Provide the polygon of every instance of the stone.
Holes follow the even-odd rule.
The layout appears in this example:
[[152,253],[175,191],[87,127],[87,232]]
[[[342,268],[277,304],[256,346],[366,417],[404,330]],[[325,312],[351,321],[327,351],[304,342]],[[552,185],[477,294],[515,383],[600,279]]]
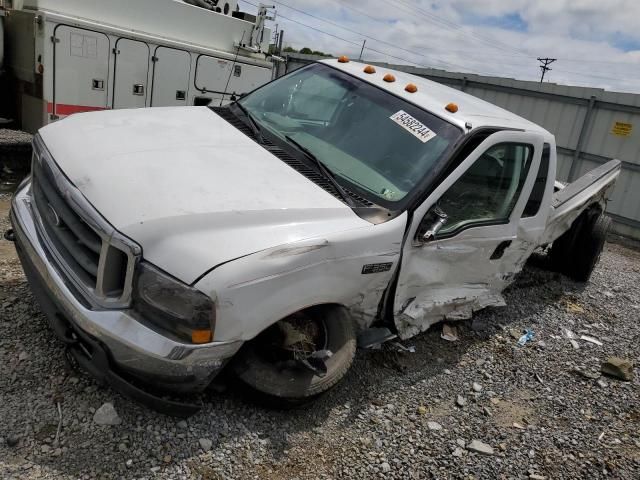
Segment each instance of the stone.
[[172,460],[172,456],[168,454],[163,457],[163,462],[166,463],[170,463]]
[[529,477],[530,480],[546,480],[547,477],[541,475],[535,474],[530,474]]
[[592,380],[596,380],[601,377],[599,372],[590,372],[586,370],[576,367],[575,367],[571,369],[571,372],[582,377],[586,379]]
[[463,396],[459,395],[458,394],[456,401],[457,406],[462,408],[463,407],[466,405],[467,401]]
[[155,466],[150,469],[153,474],[158,473],[161,469],[161,467],[157,466]]
[[427,408],[424,406],[419,406],[417,410],[419,414],[424,415],[427,413]]
[[182,421],[177,422],[177,427],[181,429],[187,429],[188,427],[188,425],[186,421],[184,420],[180,420]]
[[384,473],[387,473],[391,471],[391,467],[389,463],[385,462],[384,461],[381,465],[381,468]]
[[427,423],[427,427],[432,431],[437,431],[442,430],[443,426],[438,423],[434,421],[430,421],[428,422]]
[[461,448],[465,448],[466,446],[466,442],[462,439],[457,439],[456,441],[457,445],[461,447]]
[[483,388],[479,383],[475,382],[474,382],[472,386],[473,391],[477,392],[481,392]]
[[634,379],[633,363],[629,360],[617,357],[611,357],[607,359],[607,361],[602,363],[601,368],[602,373],[612,377],[618,378],[625,381],[630,381]]
[[492,417],[492,413],[490,409],[489,408],[485,406],[482,410],[484,415],[488,417]]
[[598,386],[602,388],[605,388],[609,385],[603,379],[599,379],[597,382]]
[[131,468],[133,465],[133,461],[132,459],[128,459],[125,463],[125,464],[127,468]]
[[455,457],[461,457],[463,456],[465,451],[463,448],[459,447],[458,447],[453,451],[452,455]]
[[210,439],[201,438],[200,440],[199,438],[199,443],[201,447],[204,451],[208,451],[212,449],[213,443]]
[[100,407],[95,413],[93,417],[94,424],[102,425],[106,425],[111,426],[116,425],[120,425],[122,422],[121,418],[118,415],[112,403],[108,402]]
[[472,440],[467,447],[467,450],[475,452],[480,454],[487,455],[493,455],[494,451],[491,446],[481,441],[477,440]]
[[13,447],[17,446],[20,440],[20,438],[16,435],[10,435],[6,437],[6,442],[9,447]]

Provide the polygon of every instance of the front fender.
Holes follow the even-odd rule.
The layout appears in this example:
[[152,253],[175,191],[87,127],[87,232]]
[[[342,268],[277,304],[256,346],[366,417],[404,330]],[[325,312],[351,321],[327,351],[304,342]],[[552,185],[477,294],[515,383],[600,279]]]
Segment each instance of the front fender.
[[[379,303],[397,265],[406,219],[406,214],[386,223],[334,234],[329,239],[321,237],[274,247],[221,265],[208,274],[195,285],[201,291],[217,298],[217,319],[215,335],[216,342],[224,339],[249,340],[277,321],[307,307],[322,304],[338,304],[347,308],[360,329],[369,326],[376,317]],[[376,273],[363,273],[364,265],[384,265]]]

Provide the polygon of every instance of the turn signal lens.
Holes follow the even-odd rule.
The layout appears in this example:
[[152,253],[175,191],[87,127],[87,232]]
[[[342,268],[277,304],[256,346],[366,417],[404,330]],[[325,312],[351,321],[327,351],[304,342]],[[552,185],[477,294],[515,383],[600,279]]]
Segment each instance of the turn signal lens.
[[364,73],[371,74],[372,74],[376,73],[376,69],[373,66],[369,65],[364,68]]
[[383,78],[384,81],[390,83],[395,82],[396,79],[394,75],[390,74],[386,74]]
[[418,87],[414,84],[413,83],[409,83],[405,88],[405,92],[406,91],[410,93],[415,93],[418,91]]
[[341,63],[347,63],[349,62],[349,58],[347,56],[343,55],[338,58],[338,62]]
[[201,344],[208,343],[212,341],[212,330],[193,330],[191,334],[191,339],[193,344]]
[[448,111],[452,113],[456,113],[459,109],[457,104],[454,103],[450,103],[444,108]]

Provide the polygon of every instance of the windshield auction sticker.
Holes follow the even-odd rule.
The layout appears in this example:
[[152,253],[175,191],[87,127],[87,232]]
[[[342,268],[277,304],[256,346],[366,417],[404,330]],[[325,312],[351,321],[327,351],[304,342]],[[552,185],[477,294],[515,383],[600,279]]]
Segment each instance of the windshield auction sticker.
[[424,143],[438,136],[426,126],[406,112],[401,110],[390,117],[390,119],[408,131]]

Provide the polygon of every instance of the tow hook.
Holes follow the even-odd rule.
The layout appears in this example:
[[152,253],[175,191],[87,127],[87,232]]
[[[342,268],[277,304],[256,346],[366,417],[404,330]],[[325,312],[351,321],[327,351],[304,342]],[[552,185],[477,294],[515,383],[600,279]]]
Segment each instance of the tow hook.
[[5,240],[12,242],[16,242],[15,233],[13,229],[9,229],[5,231],[3,236]]

